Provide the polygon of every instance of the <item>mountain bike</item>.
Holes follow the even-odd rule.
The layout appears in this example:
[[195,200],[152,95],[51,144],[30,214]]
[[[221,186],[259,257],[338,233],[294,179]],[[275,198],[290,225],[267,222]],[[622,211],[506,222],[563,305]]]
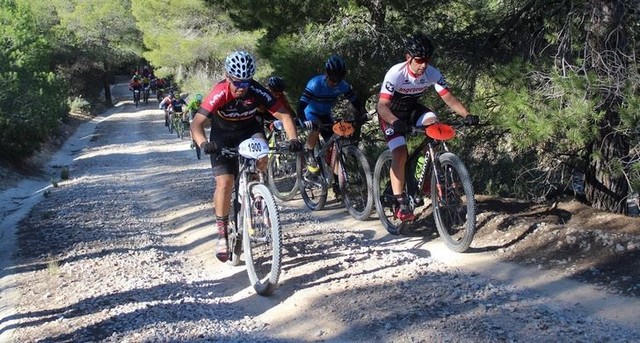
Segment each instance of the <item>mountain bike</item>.
[[[270,154],[269,157],[267,173],[267,185],[277,199],[284,201],[290,200],[299,192],[299,180],[296,168],[298,159],[302,155],[295,153],[285,153],[281,154]],[[281,120],[275,120],[266,129],[267,140],[272,147],[284,144],[288,140]],[[307,126],[303,125],[298,125],[297,130],[300,140],[304,142],[304,136],[307,130]]]
[[178,138],[184,139],[185,133],[188,129],[189,123],[183,120],[183,112],[176,112],[171,108],[169,116],[169,132],[171,133],[176,132]]
[[158,101],[159,102],[160,102],[164,99],[165,95],[165,88],[163,87],[159,87],[161,88],[157,88],[156,93],[156,97]]
[[135,106],[136,107],[138,107],[140,100],[140,90],[138,89],[134,89],[133,92],[133,98]]
[[[424,204],[425,197],[430,197],[434,220],[439,234],[448,248],[457,252],[463,252],[468,249],[475,235],[476,213],[473,187],[467,170],[461,159],[449,150],[447,143],[463,125],[453,126],[439,122],[425,127],[412,128],[411,135],[425,135],[421,143],[409,153],[405,170],[405,187],[403,195],[411,210],[424,206],[421,212],[416,214],[415,222],[428,209]],[[395,216],[396,208],[399,206],[392,191],[390,181],[390,171],[392,158],[390,150],[385,150],[378,158],[374,169],[373,188],[377,213],[385,229],[392,234],[399,234],[411,223],[407,222],[402,223]]]
[[188,113],[188,118],[189,122],[185,124],[186,128],[186,129],[189,133],[189,136],[191,140],[190,148],[195,150],[197,159],[201,159],[202,152],[200,147],[196,144],[195,140],[192,138],[190,130],[190,125],[193,120],[194,114],[195,116],[195,111]]
[[175,117],[173,108],[169,105],[165,110],[165,121],[169,131],[169,133],[173,134],[174,130],[175,123],[174,120]]
[[143,100],[146,106],[147,103],[148,105],[150,93],[150,85],[145,85],[143,88]]
[[232,157],[238,157],[239,163],[239,173],[235,180],[231,200],[230,222],[227,237],[230,253],[229,264],[236,266],[240,264],[243,252],[248,275],[251,283],[257,293],[261,295],[270,295],[277,286],[281,270],[282,244],[282,237],[278,210],[273,195],[264,183],[264,175],[257,167],[257,160],[271,153],[280,153],[285,147],[270,148],[266,140],[258,138],[249,138],[241,143],[236,149],[222,148],[221,154]]
[[[324,144],[319,140],[313,156],[320,171],[314,172],[308,170],[307,158],[297,158],[297,170],[302,198],[308,208],[315,211],[323,209],[327,200],[329,186],[338,189],[346,208],[352,217],[358,220],[365,220],[370,217],[373,207],[372,179],[370,166],[364,154],[358,146],[359,141],[354,136],[355,130],[355,120],[339,120],[331,124],[325,124],[320,127],[331,127],[334,133]],[[335,185],[334,174],[337,173],[338,185]]]

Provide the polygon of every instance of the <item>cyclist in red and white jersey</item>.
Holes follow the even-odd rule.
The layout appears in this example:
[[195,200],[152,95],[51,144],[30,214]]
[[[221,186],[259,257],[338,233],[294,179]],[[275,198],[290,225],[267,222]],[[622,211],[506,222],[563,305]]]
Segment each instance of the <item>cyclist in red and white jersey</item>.
[[479,121],[478,116],[470,114],[464,105],[451,92],[444,77],[438,69],[429,64],[434,50],[433,45],[424,33],[419,32],[412,35],[408,40],[405,46],[405,61],[394,65],[386,74],[381,87],[377,108],[381,130],[384,134],[392,154],[391,175],[392,190],[399,205],[395,214],[397,218],[403,221],[413,220],[415,216],[404,201],[403,192],[405,177],[405,165],[408,157],[407,142],[405,136],[412,126],[423,126],[435,123],[438,119],[435,113],[430,109],[418,102],[428,88],[434,87],[441,98],[454,112],[463,117],[466,124],[475,126]]
[[[243,140],[253,137],[265,137],[262,128],[256,119],[258,106],[263,106],[276,118],[282,121],[289,140],[290,148],[292,152],[300,151],[304,145],[297,139],[296,127],[292,116],[275,96],[263,86],[253,79],[256,69],[255,61],[252,55],[244,51],[235,51],[225,59],[226,78],[215,85],[208,95],[204,99],[198,110],[191,124],[192,137],[205,153],[210,155],[212,168],[216,183],[213,198],[218,234],[218,239],[216,249],[216,257],[223,262],[227,261],[229,256],[229,249],[226,238],[229,218],[231,194],[235,178],[238,173],[238,163],[237,158],[230,158],[219,153],[221,147],[236,148]],[[208,141],[204,130],[206,120],[211,120],[211,133]],[[261,164],[266,168],[266,162]]]

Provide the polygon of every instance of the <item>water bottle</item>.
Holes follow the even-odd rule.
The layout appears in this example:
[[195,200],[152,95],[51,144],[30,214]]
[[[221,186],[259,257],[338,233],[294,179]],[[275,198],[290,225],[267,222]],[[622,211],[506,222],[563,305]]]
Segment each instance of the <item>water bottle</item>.
[[277,131],[283,131],[284,129],[283,123],[279,120],[277,120],[273,122],[274,126]]
[[420,179],[422,172],[423,174],[425,163],[425,157],[421,155],[418,159],[416,164],[415,173],[415,179],[418,180]]

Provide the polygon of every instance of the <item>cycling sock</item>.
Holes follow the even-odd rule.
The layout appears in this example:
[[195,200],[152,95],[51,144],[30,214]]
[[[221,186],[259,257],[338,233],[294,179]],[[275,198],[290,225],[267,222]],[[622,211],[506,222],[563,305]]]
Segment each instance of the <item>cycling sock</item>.
[[216,257],[222,262],[226,262],[229,258],[229,250],[227,240],[227,233],[228,221],[229,215],[225,216],[216,216],[216,224],[218,231],[218,238],[216,246]]
[[404,204],[404,199],[403,195],[394,195],[395,198],[398,204],[400,205]]

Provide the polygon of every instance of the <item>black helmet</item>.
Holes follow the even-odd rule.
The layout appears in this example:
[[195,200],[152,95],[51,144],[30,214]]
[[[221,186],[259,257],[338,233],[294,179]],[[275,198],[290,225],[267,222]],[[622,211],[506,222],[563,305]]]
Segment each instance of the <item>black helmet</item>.
[[421,32],[417,32],[410,36],[407,41],[405,47],[406,52],[412,57],[416,57],[431,58],[434,51],[433,44],[425,34]]
[[327,61],[325,65],[327,75],[332,79],[337,81],[341,80],[345,77],[347,72],[346,67],[344,60],[340,57],[336,55],[332,55]]
[[268,80],[267,85],[271,90],[279,92],[284,92],[286,86],[284,81],[281,77],[277,76],[271,76]]

